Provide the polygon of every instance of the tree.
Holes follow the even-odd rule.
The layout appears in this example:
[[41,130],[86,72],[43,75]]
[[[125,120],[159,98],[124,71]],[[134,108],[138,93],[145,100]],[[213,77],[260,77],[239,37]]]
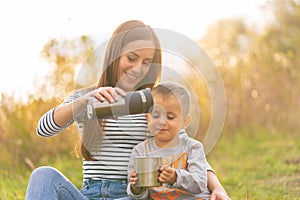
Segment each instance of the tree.
[[[45,87],[48,89],[41,88],[40,94],[44,94],[45,96],[58,97],[63,97],[66,93],[71,91],[79,87],[76,81],[75,73],[83,64],[87,63],[87,59],[94,49],[94,45],[92,39],[87,36],[83,36],[71,40],[63,39],[51,39],[48,43],[44,45],[42,52],[42,57],[46,59],[50,64],[52,68],[49,74],[45,79]],[[89,76],[94,76],[96,73],[90,73]]]
[[245,126],[249,127],[256,126],[264,127],[271,131],[280,131],[285,130],[296,131],[297,121],[300,117],[300,113],[295,111],[295,107],[299,107],[300,97],[298,93],[298,89],[300,85],[299,53],[300,27],[300,14],[299,1],[287,0],[276,0],[268,2],[264,10],[273,14],[273,20],[268,23],[261,33],[252,27],[246,25],[242,19],[229,19],[221,20],[211,26],[200,42],[208,51],[221,73],[224,80],[227,97],[227,110],[228,112],[226,126],[230,128]]

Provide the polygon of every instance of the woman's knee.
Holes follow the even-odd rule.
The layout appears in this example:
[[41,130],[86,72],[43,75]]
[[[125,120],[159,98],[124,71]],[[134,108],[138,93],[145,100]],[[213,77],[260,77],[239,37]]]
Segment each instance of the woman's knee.
[[48,175],[53,175],[59,173],[55,168],[47,166],[41,166],[43,167],[39,167],[33,170],[33,173],[32,171],[31,176],[39,176],[37,177]]
[[56,169],[52,167],[46,166],[41,166],[43,167],[39,167],[32,171],[30,178],[31,181],[36,181],[41,182],[50,181],[50,180],[63,178],[64,179],[63,175]]
[[27,189],[26,195],[28,199],[38,199],[41,197],[45,197],[48,195],[50,200],[51,199],[57,199],[57,196],[62,195],[64,194],[60,192],[61,188],[65,187],[67,184],[67,180],[63,174],[53,167],[43,166],[44,167],[39,167],[34,170],[31,174],[29,182]]

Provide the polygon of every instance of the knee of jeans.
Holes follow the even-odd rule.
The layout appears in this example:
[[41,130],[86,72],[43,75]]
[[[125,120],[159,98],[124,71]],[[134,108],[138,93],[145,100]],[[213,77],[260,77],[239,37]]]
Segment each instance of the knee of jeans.
[[58,170],[52,167],[46,166],[41,166],[43,167],[39,167],[34,170],[33,171],[31,175],[31,179],[44,179],[51,178],[58,174],[59,174]]

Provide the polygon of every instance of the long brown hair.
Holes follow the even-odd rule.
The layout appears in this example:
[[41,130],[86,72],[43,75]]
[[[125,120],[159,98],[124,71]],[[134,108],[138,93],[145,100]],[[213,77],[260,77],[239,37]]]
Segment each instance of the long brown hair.
[[[119,61],[123,48],[129,43],[139,40],[153,40],[155,47],[155,51],[153,59],[151,64],[150,69],[144,79],[137,84],[137,90],[148,88],[152,88],[160,81],[161,75],[161,64],[162,56],[160,44],[158,39],[153,29],[149,26],[140,21],[136,20],[131,20],[123,23],[116,29],[108,43],[104,60],[102,68],[102,72],[99,80],[97,84],[96,88],[107,86],[115,87],[120,77],[118,76],[119,68],[118,70]],[[102,131],[100,125],[103,122],[96,120],[90,119],[86,119],[84,123],[83,136],[82,134],[81,142],[80,155],[86,160],[94,160],[89,152],[93,149],[99,149],[102,148],[97,146],[96,142],[101,140],[102,134],[98,131]]]

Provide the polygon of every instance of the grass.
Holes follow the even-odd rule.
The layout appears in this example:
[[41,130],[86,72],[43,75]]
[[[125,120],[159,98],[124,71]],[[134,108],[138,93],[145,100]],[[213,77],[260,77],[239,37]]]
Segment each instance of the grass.
[[299,137],[292,135],[274,135],[264,132],[258,132],[254,133],[246,132],[239,132],[231,135],[223,134],[213,151],[208,155],[208,159],[218,174],[218,176],[232,199],[300,199],[300,148]]
[[[18,167],[20,168],[16,170],[11,169],[11,170],[0,171],[0,200],[21,200],[25,199],[25,194],[27,186],[31,171],[26,165]],[[60,170],[65,176],[69,178],[72,183],[79,188],[81,187],[82,179],[82,173],[81,160],[78,159],[71,156],[66,156],[54,159],[42,165],[47,165],[52,166]]]
[[[223,133],[215,147],[208,155],[208,160],[215,170],[220,180],[229,194],[232,200],[241,199],[248,199],[252,200],[259,199],[269,200],[278,199],[300,199],[300,149],[299,136],[290,134],[273,134],[263,131],[252,132],[246,131],[239,131],[234,133]],[[31,170],[25,165],[14,168],[7,166],[0,168],[0,200],[20,199],[24,199],[26,189]],[[46,165],[54,166],[65,174],[77,187],[81,186],[82,175],[81,162],[80,160],[69,155],[65,155],[60,157],[49,159],[40,165]]]

